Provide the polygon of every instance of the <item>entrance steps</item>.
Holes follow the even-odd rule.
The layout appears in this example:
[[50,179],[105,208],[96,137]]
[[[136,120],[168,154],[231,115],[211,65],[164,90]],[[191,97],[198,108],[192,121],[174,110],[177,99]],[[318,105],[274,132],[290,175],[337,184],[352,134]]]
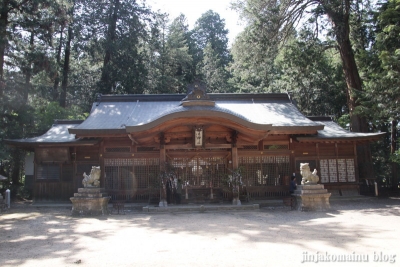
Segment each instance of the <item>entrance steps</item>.
[[224,204],[196,205],[192,205],[188,204],[186,205],[170,205],[166,207],[150,206],[144,206],[142,210],[143,212],[156,213],[163,213],[167,212],[171,213],[178,212],[205,212],[226,211],[242,211],[247,210],[252,211],[261,209],[259,204],[230,205],[228,204]]

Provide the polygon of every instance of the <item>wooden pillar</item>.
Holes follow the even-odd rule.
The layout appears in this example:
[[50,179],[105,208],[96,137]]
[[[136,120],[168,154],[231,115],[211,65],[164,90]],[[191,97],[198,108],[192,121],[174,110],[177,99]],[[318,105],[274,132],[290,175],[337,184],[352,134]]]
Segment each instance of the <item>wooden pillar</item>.
[[237,169],[239,167],[238,160],[238,153],[237,144],[238,132],[236,131],[234,131],[232,138],[232,167],[233,169]]
[[37,163],[36,156],[37,158],[36,148],[34,151],[34,169],[33,182],[32,197],[33,201],[39,200],[37,198],[37,190],[36,188],[38,187],[37,180],[37,167],[38,169]]
[[357,183],[361,182],[360,181],[358,165],[358,164],[357,147],[356,142],[353,142],[354,158],[355,177],[356,184]]
[[239,167],[238,164],[239,166],[238,161],[238,150],[236,146],[234,147],[232,147],[232,167],[233,169],[237,169]]
[[337,181],[340,182],[340,178],[338,164],[338,146],[336,142],[335,143],[335,155],[336,163],[336,167]]
[[319,143],[316,143],[316,153],[317,157],[316,168],[320,169],[319,170],[319,172],[320,174],[321,170],[319,163],[320,165],[320,154],[319,147]]
[[104,156],[104,139],[103,139],[100,144],[99,149],[99,162],[101,170],[101,175],[100,186],[104,188],[105,188],[105,171]]
[[72,158],[73,162],[73,178],[72,176],[73,189],[76,190],[77,186],[78,188],[76,176],[77,176],[77,165],[76,160],[77,152],[76,147],[73,147],[73,154],[72,152],[73,156]]
[[[160,173],[166,171],[166,158],[165,141],[164,134],[162,131],[160,134],[160,155],[159,153],[160,161]],[[159,206],[165,206],[166,204],[166,190],[164,182],[166,181],[158,181],[161,183],[160,188],[160,201]]]
[[294,141],[292,137],[290,137],[289,140],[290,159],[290,161],[291,175],[296,172],[296,165],[294,152],[295,150],[295,146]]
[[160,133],[160,170],[161,172],[165,171],[166,160],[166,156],[165,143],[164,132]]

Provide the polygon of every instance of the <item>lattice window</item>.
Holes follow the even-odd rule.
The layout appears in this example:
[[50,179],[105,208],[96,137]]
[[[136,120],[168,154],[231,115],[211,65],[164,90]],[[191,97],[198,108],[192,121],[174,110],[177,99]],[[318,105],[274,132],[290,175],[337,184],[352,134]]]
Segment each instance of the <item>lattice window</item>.
[[37,165],[36,172],[36,179],[48,179],[55,180],[60,179],[60,164],[42,163],[44,164]]
[[347,182],[355,182],[355,170],[354,159],[325,159],[320,161],[320,178],[322,183]]
[[328,160],[324,159],[325,160],[320,160],[320,175],[321,183],[329,183],[329,175]]
[[244,184],[251,186],[274,186],[283,185],[283,176],[289,176],[290,172],[289,156],[259,156],[257,157],[239,157],[239,166],[244,167]]
[[345,159],[338,159],[337,162],[338,168],[338,172],[339,182],[347,182],[347,176],[346,163]]
[[349,182],[355,182],[355,168],[354,159],[346,159],[347,176],[348,183]]
[[288,145],[264,145],[264,150],[288,150]]
[[132,166],[133,164],[133,159],[105,159],[104,161],[104,165],[107,166]]
[[330,182],[338,182],[337,169],[336,163],[336,159],[328,159],[330,179]]
[[220,157],[208,157],[204,158],[198,157],[193,158],[174,158],[170,159],[170,163],[173,167],[173,171],[179,180],[180,178],[184,184],[195,186],[204,186],[208,187],[211,185],[214,187],[222,187],[227,175],[227,162],[226,158]]
[[131,147],[106,147],[105,150],[105,152],[110,153],[129,153],[131,151],[130,148]]
[[108,189],[121,190],[129,190],[133,189],[132,187],[133,183],[132,170],[132,166],[106,166],[105,169],[106,176],[105,179],[106,188]]
[[133,183],[133,169],[132,165],[133,161],[132,159],[104,159],[105,171],[105,185],[106,189],[121,190],[131,190]]
[[157,151],[160,150],[154,147],[137,147],[137,151],[140,152],[146,152],[153,151]]
[[243,147],[239,148],[239,150],[258,150],[258,145],[244,145]]
[[157,158],[146,158],[144,159],[134,159],[134,173],[135,177],[137,180],[137,184],[138,188],[155,188],[159,187],[160,183],[158,179],[159,174],[160,172],[159,159]]
[[116,190],[130,190],[138,188],[158,187],[159,163],[159,158],[142,158],[140,159],[104,159],[105,167],[105,171],[106,175],[105,180],[106,188]]

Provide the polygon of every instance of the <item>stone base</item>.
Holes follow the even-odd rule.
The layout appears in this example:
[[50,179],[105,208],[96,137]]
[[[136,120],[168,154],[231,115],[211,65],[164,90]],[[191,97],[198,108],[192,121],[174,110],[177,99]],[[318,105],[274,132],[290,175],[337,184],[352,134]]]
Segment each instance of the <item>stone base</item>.
[[108,215],[108,203],[110,198],[107,195],[104,188],[99,188],[90,187],[86,188],[79,188],[77,193],[74,194],[74,197],[69,198],[73,204],[71,214],[75,216],[81,215],[82,216],[91,216]]
[[332,193],[328,193],[327,189],[324,189],[324,185],[320,184],[313,184],[309,185],[298,185],[296,191],[292,195],[296,197],[296,209],[301,211],[312,210],[326,210],[330,209],[330,204],[329,199]]

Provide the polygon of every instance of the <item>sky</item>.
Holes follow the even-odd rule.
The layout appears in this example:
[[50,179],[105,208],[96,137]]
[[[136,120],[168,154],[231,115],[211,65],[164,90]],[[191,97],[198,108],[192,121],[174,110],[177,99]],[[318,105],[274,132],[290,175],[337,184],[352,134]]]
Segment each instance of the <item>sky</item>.
[[189,29],[193,28],[196,21],[201,15],[210,9],[219,14],[222,19],[225,19],[225,28],[229,30],[228,39],[229,37],[229,47],[233,42],[234,38],[242,31],[244,27],[239,24],[239,16],[236,11],[229,9],[231,0],[146,0],[147,4],[151,6],[154,11],[159,9],[164,12],[170,14],[170,19],[171,21],[175,18],[182,12],[188,19]]

